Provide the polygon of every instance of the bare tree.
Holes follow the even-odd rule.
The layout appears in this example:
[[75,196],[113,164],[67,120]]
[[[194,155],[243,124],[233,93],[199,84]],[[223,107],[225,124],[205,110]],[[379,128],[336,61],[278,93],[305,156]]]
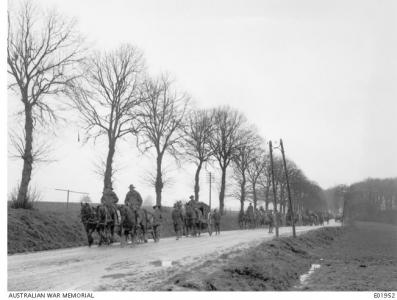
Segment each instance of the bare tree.
[[148,79],[142,85],[141,96],[144,101],[140,109],[139,126],[139,131],[141,139],[138,142],[138,146],[143,153],[152,148],[155,148],[156,158],[156,176],[154,185],[156,194],[156,204],[161,205],[162,190],[164,186],[162,164],[165,153],[167,152],[177,159],[183,144],[183,136],[181,131],[183,126],[183,122],[189,101],[189,97],[184,93],[178,93],[172,86],[171,82],[167,76],[161,76],[158,80]]
[[258,143],[255,148],[252,154],[252,157],[248,165],[247,171],[248,175],[248,181],[250,184],[252,191],[254,207],[255,210],[257,208],[258,198],[258,188],[260,177],[265,170],[267,166],[267,159],[264,148],[260,147],[260,143]]
[[184,131],[185,151],[188,158],[196,164],[195,180],[194,189],[195,199],[199,202],[199,192],[200,188],[199,186],[200,172],[202,168],[203,164],[209,160],[212,154],[210,144],[210,140],[212,136],[213,127],[212,116],[208,110],[194,110],[188,115]]
[[136,127],[135,123],[137,116],[137,109],[142,103],[139,90],[142,75],[144,68],[144,62],[142,53],[136,48],[130,45],[123,45],[119,48],[110,52],[100,53],[96,53],[86,60],[82,66],[85,75],[82,83],[74,91],[73,98],[76,109],[80,112],[82,118],[85,125],[86,141],[89,139],[96,139],[101,136],[106,136],[107,140],[108,148],[104,171],[104,188],[113,186],[112,176],[114,173],[113,166],[113,162],[116,149],[117,141],[130,133],[136,134]]
[[8,87],[18,94],[23,105],[24,123],[24,142],[20,144],[22,152],[23,166],[17,201],[23,203],[22,207],[26,206],[28,199],[27,195],[35,156],[33,148],[33,132],[37,123],[45,124],[49,121],[56,121],[57,116],[54,104],[50,100],[49,95],[58,95],[64,93],[76,76],[72,68],[74,64],[82,59],[82,40],[75,30],[75,22],[67,20],[55,12],[45,14],[34,6],[28,1],[23,3],[18,12],[9,12],[8,17],[7,57],[8,71],[11,79]]
[[263,192],[265,201],[265,209],[268,210],[270,201],[270,193],[272,184],[271,183],[271,171],[270,158],[268,154],[266,154],[265,153],[263,170],[259,177],[258,182]]
[[239,132],[246,120],[244,116],[239,112],[228,107],[219,107],[221,108],[214,109],[212,113],[213,114],[214,128],[212,137],[210,141],[211,149],[213,152],[214,156],[218,162],[222,173],[221,178],[221,184],[219,196],[219,209],[223,215],[226,183],[226,172],[240,144],[240,137]]
[[[48,140],[40,137],[40,131],[36,130],[33,135],[32,152],[32,156],[33,166],[38,163],[49,163],[55,160],[51,158],[50,154],[52,150],[52,143]],[[10,130],[9,135],[9,142],[13,149],[9,148],[9,153],[11,158],[19,159],[23,159],[25,151],[26,145],[26,132],[22,129],[18,128],[17,130]]]
[[[248,178],[249,167],[252,162],[254,158],[255,151],[259,143],[259,137],[254,130],[250,129],[244,129],[239,131],[239,145],[236,149],[235,153],[232,158],[233,162],[233,168],[237,182],[238,182],[240,191],[239,195],[240,205],[240,211],[243,212],[244,210],[244,203],[247,195],[246,188]],[[254,203],[256,207],[256,202],[254,202]]]

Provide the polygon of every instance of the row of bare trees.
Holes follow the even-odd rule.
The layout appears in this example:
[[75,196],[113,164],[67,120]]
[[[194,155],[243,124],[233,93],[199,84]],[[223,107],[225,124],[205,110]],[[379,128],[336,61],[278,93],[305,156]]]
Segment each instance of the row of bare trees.
[[[29,2],[24,2],[18,11],[9,13],[9,22],[7,52],[8,71],[10,80],[9,88],[16,92],[23,104],[24,124],[24,139],[19,151],[23,166],[17,201],[24,208],[29,200],[28,190],[35,158],[34,133],[37,126],[47,126],[48,122],[56,121],[58,114],[58,103],[63,101],[78,112],[84,125],[85,141],[104,137],[108,145],[103,174],[103,188],[112,188],[114,173],[113,163],[117,154],[117,146],[122,139],[135,138],[138,149],[143,153],[152,149],[156,155],[156,169],[153,182],[157,204],[161,205],[164,177],[163,162],[166,154],[178,160],[189,160],[196,165],[194,180],[194,193],[197,200],[200,196],[200,173],[205,163],[219,166],[221,174],[219,204],[222,213],[225,205],[227,172],[231,168],[238,187],[238,197],[243,211],[245,201],[252,198],[255,208],[260,199],[264,200],[267,208],[270,201],[270,166],[264,140],[241,112],[226,106],[210,109],[192,109],[189,94],[179,90],[168,75],[148,76],[144,54],[135,46],[125,44],[112,51],[90,52],[83,47],[83,40],[76,30],[75,22],[67,20],[55,12],[43,13]],[[314,186],[292,162],[288,161],[293,193],[298,205],[307,203],[313,195]],[[286,188],[280,159],[275,160],[276,187],[281,207],[285,210]]]

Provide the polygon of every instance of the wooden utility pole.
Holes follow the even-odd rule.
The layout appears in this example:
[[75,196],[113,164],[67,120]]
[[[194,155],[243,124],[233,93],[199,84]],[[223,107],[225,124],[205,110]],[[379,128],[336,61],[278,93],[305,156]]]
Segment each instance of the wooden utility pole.
[[280,236],[279,235],[278,222],[277,201],[276,196],[276,192],[274,178],[274,173],[273,156],[272,143],[273,142],[269,141],[269,148],[271,165],[272,185],[274,201],[274,207],[275,219],[276,237]]
[[293,237],[296,237],[295,223],[294,216],[294,211],[293,207],[291,194],[290,189],[288,172],[286,163],[285,154],[284,150],[283,143],[282,139],[280,139],[280,143],[283,160],[283,163],[285,172],[287,187],[289,203],[289,211],[291,218],[292,227],[293,231]]
[[90,194],[85,192],[80,192],[74,191],[67,189],[54,189],[58,191],[63,191],[67,192],[67,198],[66,207],[68,208],[69,201],[69,197],[70,193],[82,194],[86,195]]

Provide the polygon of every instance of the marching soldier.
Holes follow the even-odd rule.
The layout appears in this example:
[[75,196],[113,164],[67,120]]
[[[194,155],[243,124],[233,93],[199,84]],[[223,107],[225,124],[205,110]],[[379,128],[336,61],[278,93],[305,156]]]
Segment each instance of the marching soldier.
[[269,223],[269,233],[273,233],[274,222],[274,218],[273,213],[271,210],[269,213],[268,211]]
[[174,204],[174,208],[172,212],[172,217],[174,228],[176,235],[176,240],[179,240],[180,236],[181,238],[181,233],[183,225],[183,217],[182,212],[177,202]]
[[161,207],[160,205],[156,205],[154,206],[153,207],[154,211],[153,216],[153,225],[154,241],[157,242],[159,241],[160,237],[160,228],[162,220]]
[[129,188],[129,192],[126,194],[125,201],[125,205],[129,206],[130,207],[134,210],[136,211],[141,208],[143,200],[139,192],[135,190],[135,188],[133,184],[130,184]]
[[253,203],[249,203],[249,207],[247,209],[247,216],[250,223],[250,224],[251,229],[254,225],[254,210],[252,204]]
[[221,217],[220,213],[216,210],[218,209],[214,209],[212,217],[214,221],[215,233],[217,235],[221,234],[220,233],[220,221]]

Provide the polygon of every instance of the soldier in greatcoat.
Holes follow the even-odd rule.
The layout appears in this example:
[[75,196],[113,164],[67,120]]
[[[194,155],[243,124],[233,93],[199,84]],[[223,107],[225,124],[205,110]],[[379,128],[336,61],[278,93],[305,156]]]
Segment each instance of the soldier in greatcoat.
[[130,184],[128,193],[126,194],[125,201],[125,205],[129,206],[130,207],[134,210],[136,211],[140,209],[143,201],[141,196],[139,192],[136,190],[134,185],[132,184]]

